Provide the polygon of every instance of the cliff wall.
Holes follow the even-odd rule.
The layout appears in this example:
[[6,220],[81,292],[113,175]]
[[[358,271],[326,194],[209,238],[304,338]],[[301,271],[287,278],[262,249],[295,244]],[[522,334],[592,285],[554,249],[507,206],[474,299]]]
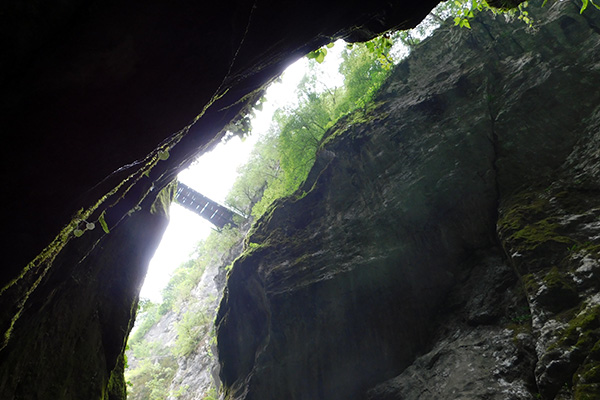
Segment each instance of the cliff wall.
[[[292,2],[236,0],[210,3],[184,0],[173,1],[91,2],[73,0],[56,2],[5,2],[0,5],[0,39],[4,53],[0,65],[0,115],[3,133],[10,139],[10,149],[2,158],[2,179],[7,189],[3,216],[5,256],[0,274],[0,398],[104,398],[131,324],[146,264],[160,238],[166,218],[147,215],[158,193],[172,182],[177,174],[224,134],[226,126],[259,98],[263,88],[294,60],[338,37],[362,41],[393,27],[410,27],[419,22],[438,1]],[[94,231],[85,231],[88,223],[96,224]]]
[[94,399],[117,400],[126,398],[125,382],[123,377],[125,348],[128,334],[132,327],[137,307],[138,297],[149,262],[168,223],[168,209],[174,195],[174,186],[170,186],[150,197],[126,222],[106,236],[99,224],[70,243],[68,251],[54,262],[55,267],[47,273],[39,285],[39,296],[26,307],[12,328],[11,335],[19,340],[11,340],[0,355],[0,397],[7,399]]
[[598,313],[599,178],[598,127],[600,88],[600,21],[598,13],[581,13],[573,2],[562,2],[532,13],[541,25],[531,33],[518,21],[507,24],[502,17],[479,16],[472,24],[472,30],[440,30],[397,67],[374,104],[342,120],[328,132],[309,179],[295,196],[279,202],[259,221],[247,239],[246,251],[233,266],[217,318],[221,375],[227,399],[439,399],[443,398],[496,399],[590,399],[599,397],[597,370],[600,320]]

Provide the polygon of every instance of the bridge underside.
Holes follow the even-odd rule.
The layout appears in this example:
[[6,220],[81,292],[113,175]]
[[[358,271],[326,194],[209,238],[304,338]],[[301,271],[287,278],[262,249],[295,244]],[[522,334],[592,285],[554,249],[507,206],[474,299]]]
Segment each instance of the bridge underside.
[[188,186],[180,182],[179,181],[175,199],[176,202],[185,208],[199,215],[207,220],[220,229],[229,224],[234,225],[233,218],[234,212],[222,205],[197,192]]

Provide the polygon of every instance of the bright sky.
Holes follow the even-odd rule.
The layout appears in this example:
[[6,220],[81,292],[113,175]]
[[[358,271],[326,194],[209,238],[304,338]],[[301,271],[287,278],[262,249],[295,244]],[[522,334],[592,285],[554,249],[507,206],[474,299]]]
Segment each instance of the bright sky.
[[[292,105],[297,102],[296,87],[308,69],[309,59],[302,58],[286,69],[280,83],[273,84],[267,91],[263,111],[256,111],[256,117],[252,122],[252,134],[243,141],[238,137],[234,137],[225,143],[219,143],[212,152],[203,154],[191,167],[177,175],[180,181],[213,200],[223,202],[237,177],[237,169],[245,163],[257,139],[269,129],[273,113],[276,109],[285,105]],[[156,302],[161,302],[161,290],[166,286],[174,269],[189,259],[197,243],[208,236],[213,228],[212,224],[195,214],[174,203],[171,205],[170,221],[159,246],[150,264],[140,296]],[[320,66],[320,79],[330,87],[342,85],[343,78],[338,71],[340,56],[345,44],[340,40],[334,47],[328,50],[328,55]]]
[[[256,116],[252,122],[252,133],[243,141],[236,136],[225,143],[220,143],[213,151],[204,154],[189,168],[179,174],[179,180],[215,201],[223,202],[237,177],[237,169],[245,163],[257,139],[269,129],[274,111],[278,108],[286,105],[291,106],[297,104],[296,88],[304,75],[308,71],[310,62],[316,63],[303,57],[287,68],[282,76],[281,82],[273,84],[268,88],[262,111],[256,111]],[[170,223],[152,260],[140,296],[156,302],[161,302],[161,290],[166,286],[174,269],[189,259],[198,242],[207,237],[213,227],[209,222],[173,202],[171,208]],[[323,63],[318,65],[317,78],[331,88],[343,85],[343,77],[338,71],[345,42],[338,39],[333,48],[327,49],[328,53]],[[423,29],[413,31],[414,36],[423,39],[432,33],[437,24],[430,15],[422,24]],[[408,55],[409,49],[398,39],[391,50],[392,56],[396,62]]]

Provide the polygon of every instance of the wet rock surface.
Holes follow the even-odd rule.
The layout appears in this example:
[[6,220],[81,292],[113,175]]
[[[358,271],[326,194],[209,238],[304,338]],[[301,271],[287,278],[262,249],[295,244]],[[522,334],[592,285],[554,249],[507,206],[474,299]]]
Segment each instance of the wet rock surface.
[[132,327],[137,307],[138,295],[150,260],[168,222],[168,212],[173,192],[168,188],[154,196],[154,201],[145,203],[127,222],[106,236],[99,225],[71,242],[69,252],[56,260],[55,266],[41,283],[40,294],[14,325],[12,334],[20,340],[11,341],[0,355],[0,398],[20,400],[39,399],[126,399],[126,390],[123,376],[124,362],[123,356],[129,331]]
[[447,298],[447,306],[441,309],[436,321],[437,333],[433,348],[427,353],[419,357],[400,375],[375,387],[367,392],[367,398],[380,400],[393,399],[533,399],[536,389],[533,371],[537,359],[534,346],[535,341],[531,331],[531,315],[520,285],[514,271],[498,247],[474,255],[464,263],[464,276]]
[[525,26],[487,17],[474,20],[471,31],[438,32],[399,66],[372,106],[342,120],[329,133],[311,175],[298,195],[278,203],[258,224],[249,239],[246,253],[234,265],[217,318],[219,354],[226,399],[440,399],[532,399],[595,398],[599,395],[596,370],[598,355],[597,265],[598,261],[598,123],[596,117],[600,83],[598,15],[580,15],[578,6],[563,1],[539,13],[541,25],[536,32],[526,32]]
[[[0,39],[4,53],[0,65],[0,115],[12,148],[2,156],[2,178],[10,194],[5,197],[5,211],[2,221],[8,232],[4,235],[5,255],[0,275],[0,398],[123,398],[124,386],[113,390],[112,371],[123,370],[123,342],[131,327],[139,288],[145,266],[162,233],[165,218],[136,218],[140,209],[147,213],[156,196],[201,152],[211,147],[227,125],[261,95],[262,88],[279,74],[289,62],[339,37],[362,41],[393,27],[416,25],[438,1],[406,2],[322,2],[230,1],[209,3],[193,1],[117,2],[94,3],[72,0],[58,2],[6,2],[0,5]],[[81,222],[96,223],[96,230],[79,238]],[[100,221],[106,222],[110,233],[104,233]],[[68,284],[70,277],[76,277],[76,284]]]

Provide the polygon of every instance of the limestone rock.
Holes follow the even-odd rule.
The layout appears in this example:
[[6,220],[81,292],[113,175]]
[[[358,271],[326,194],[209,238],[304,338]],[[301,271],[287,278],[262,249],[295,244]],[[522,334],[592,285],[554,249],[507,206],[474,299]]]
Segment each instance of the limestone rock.
[[[2,131],[11,142],[2,158],[2,179],[6,192],[3,217],[5,251],[0,278],[0,398],[103,398],[109,395],[109,376],[117,364],[121,370],[123,343],[131,326],[135,301],[147,260],[162,233],[165,218],[146,216],[158,193],[172,182],[176,174],[224,133],[223,128],[259,98],[262,88],[279,74],[289,62],[338,37],[367,38],[396,26],[415,26],[438,1],[407,2],[328,2],[230,1],[218,2],[178,1],[132,2],[108,1],[101,4],[75,0],[56,2],[4,2],[0,7],[0,38],[3,50],[0,73]],[[78,228],[82,216],[98,225],[92,235]],[[111,231],[107,238],[100,232],[100,220],[106,220]],[[140,207],[146,217],[137,217]],[[120,244],[110,238],[119,236]]]
[[123,357],[128,333],[133,325],[139,292],[150,260],[168,222],[168,208],[174,192],[166,189],[159,194],[154,195],[155,201],[146,203],[123,224],[106,235],[99,226],[71,242],[68,251],[56,260],[55,266],[40,284],[39,295],[15,322],[12,333],[18,340],[10,341],[3,351],[0,366],[0,399],[97,399],[124,400],[126,395],[123,374],[124,362]]
[[398,67],[372,106],[340,121],[326,136],[319,158],[300,193],[278,203],[258,222],[245,253],[234,265],[217,318],[221,374],[227,399],[438,399],[442,398],[521,399],[550,399],[599,394],[596,367],[599,324],[597,307],[598,183],[597,108],[600,98],[598,14],[580,15],[578,7],[565,1],[538,12],[539,30],[528,33],[523,25],[489,17],[472,21],[473,30],[439,31]]

